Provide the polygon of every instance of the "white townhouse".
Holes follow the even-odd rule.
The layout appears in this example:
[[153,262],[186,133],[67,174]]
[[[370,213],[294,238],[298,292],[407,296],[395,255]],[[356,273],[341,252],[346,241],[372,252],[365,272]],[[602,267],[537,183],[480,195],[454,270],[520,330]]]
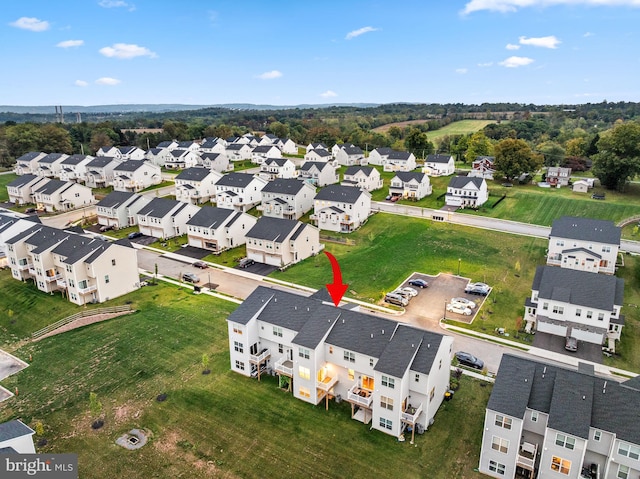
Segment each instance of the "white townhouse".
[[12,277],[17,280],[33,280],[39,290],[50,293],[60,290],[69,301],[79,305],[90,303],[101,303],[128,293],[139,288],[139,278],[136,252],[127,239],[111,242],[37,224],[7,240],[7,256],[12,272]]
[[225,154],[229,159],[231,161],[240,161],[244,160],[251,159],[251,155],[254,148],[246,143],[231,143],[227,145],[225,150]]
[[261,165],[268,159],[275,158],[282,158],[282,153],[279,148],[274,145],[269,144],[267,145],[259,145],[253,148],[251,152],[251,159],[253,163]]
[[256,175],[245,173],[232,172],[224,175],[216,182],[216,206],[223,208],[234,209],[245,212],[258,205],[262,200],[261,191],[268,182]]
[[116,158],[122,160],[122,156],[120,151],[119,151],[117,147],[113,146],[103,146],[98,149],[96,153],[96,156],[100,157],[104,157],[104,156]]
[[38,209],[43,209],[48,212],[68,211],[93,204],[95,201],[91,188],[72,182],[65,182],[53,179],[34,189],[34,199]]
[[417,166],[416,159],[413,153],[405,151],[391,151],[387,157],[382,170],[389,172],[401,171],[406,172],[414,170]]
[[323,247],[319,241],[319,229],[309,224],[294,220],[263,216],[259,218],[254,226],[246,234],[246,257],[259,263],[263,263],[279,267],[285,267],[299,262],[318,253]]
[[201,167],[192,167],[184,170],[175,177],[175,190],[176,200],[183,202],[194,204],[202,204],[215,199],[216,192],[215,183],[222,177],[221,173]]
[[615,340],[619,340],[624,322],[624,316],[620,315],[624,297],[624,280],[610,275],[594,274],[588,272],[550,266],[538,266],[533,280],[531,296],[525,300],[525,312],[526,330],[541,332],[563,337],[574,337],[579,341],[602,345],[606,342],[608,350],[615,351]]
[[150,148],[145,154],[144,159],[155,165],[160,167],[164,167],[166,162],[172,157],[170,149],[166,148]]
[[200,147],[199,143],[193,140],[188,140],[184,141],[180,141],[175,149],[181,149],[191,151],[195,153],[199,151]]
[[338,185],[330,185],[321,189],[315,197],[314,202],[314,212],[311,218],[316,226],[323,230],[345,233],[349,233],[354,231],[362,225],[368,218],[371,213],[371,195],[369,192],[356,188]]
[[289,219],[298,219],[313,208],[316,191],[314,186],[306,182],[302,182],[296,179],[276,179],[267,183],[262,190],[262,198],[261,205],[257,207],[265,216]]
[[285,139],[280,139],[274,144],[280,149],[283,154],[287,154],[294,155],[298,154],[298,149],[297,145],[294,141],[289,138],[283,138]]
[[344,173],[343,180],[340,184],[343,186],[347,186],[356,187],[370,192],[379,189],[383,187],[383,181],[378,170],[372,167],[366,166],[349,166]]
[[288,386],[294,397],[312,405],[327,405],[330,398],[351,403],[351,418],[365,424],[366,430],[373,429],[398,438],[409,431],[423,433],[432,423],[449,387],[451,357],[453,339],[389,319],[368,315],[352,309],[335,307],[324,289],[309,297],[259,286],[227,319],[231,370],[248,377],[260,377],[263,368],[279,376],[279,386]]
[[205,153],[217,153],[221,154],[225,152],[227,144],[225,140],[218,138],[206,138],[200,146],[199,150],[200,154]]
[[19,420],[13,420],[0,424],[0,453],[9,454],[35,454],[36,452],[32,436],[35,434],[35,431]]
[[39,224],[40,220],[35,216],[26,217],[20,216],[15,216],[11,213],[0,213],[0,267],[3,268],[9,267],[7,256],[7,240],[32,227],[34,223]]
[[51,153],[41,158],[37,162],[37,169],[36,174],[43,177],[48,178],[59,178],[62,167],[61,162],[70,156],[65,154],[59,153]]
[[260,171],[259,175],[264,179],[268,181],[278,178],[296,178],[296,171],[295,164],[290,160],[286,158],[270,158],[265,160],[260,166]]
[[472,177],[479,177],[484,178],[488,180],[493,180],[495,171],[495,157],[491,156],[479,156],[472,162],[472,168],[468,175]]
[[102,156],[113,157],[120,160],[124,161],[129,160],[135,160],[139,161],[145,159],[145,151],[135,146],[124,146],[120,147],[102,147],[97,151],[96,156]]
[[7,189],[9,202],[14,203],[16,205],[22,205],[31,203],[35,203],[35,191],[51,180],[40,176],[29,174],[25,174],[7,184]]
[[162,180],[161,168],[147,161],[133,160],[128,160],[119,164],[113,171],[114,177],[112,185],[115,191],[123,191],[138,192],[151,186],[160,184]]
[[113,191],[96,204],[97,221],[99,225],[104,226],[113,227],[117,229],[125,228],[137,225],[137,213],[152,200],[148,197],[132,192],[127,192]]
[[16,164],[14,168],[14,172],[18,175],[31,174],[36,174],[37,170],[37,165],[39,160],[47,155],[46,153],[42,152],[28,152],[16,159]]
[[355,147],[355,145],[351,143],[336,143],[331,149],[331,153],[334,158],[337,158],[338,153],[344,148],[347,147]]
[[453,174],[455,171],[455,164],[453,155],[429,154],[425,160],[423,169],[422,171],[432,176],[447,176]]
[[234,170],[234,166],[227,157],[224,153],[214,153],[206,152],[200,154],[200,160],[198,163],[198,165],[219,173],[225,173]]
[[122,162],[113,157],[103,156],[99,156],[91,160],[87,165],[87,169],[85,181],[85,185],[91,188],[97,188],[111,186],[114,178],[114,169]]
[[240,137],[237,137],[233,143],[244,144],[248,145],[252,148],[259,145],[260,141],[260,139],[253,135],[249,133],[246,133]]
[[279,139],[276,135],[268,133],[259,138],[259,145],[276,145]]
[[191,168],[197,165],[200,161],[200,157],[196,151],[187,149],[175,148],[177,149],[170,150],[164,164],[165,168],[174,170],[179,169]]
[[367,160],[364,156],[364,154],[360,147],[354,146],[345,146],[340,149],[335,157],[337,163],[342,166],[367,165]]
[[74,154],[63,160],[61,164],[61,170],[58,178],[62,181],[71,181],[80,183],[84,183],[87,171],[87,166],[95,157],[88,155],[78,154]]
[[427,196],[432,194],[432,186],[430,182],[429,176],[424,173],[414,172],[397,172],[390,182],[389,191],[389,195],[394,196],[399,196],[404,199],[419,200]]
[[640,415],[640,378],[636,377],[622,382],[594,375],[593,368],[581,363],[577,371],[504,353],[486,409],[479,465],[480,472],[495,478],[519,478],[536,479],[572,478],[630,479],[640,477]]
[[305,161],[301,166],[298,172],[297,178],[318,187],[322,187],[339,182],[340,178],[336,168],[331,162],[321,162]]
[[462,176],[452,177],[448,185],[445,200],[447,206],[452,206],[460,208],[470,207],[471,208],[477,208],[484,204],[488,199],[488,192],[486,180],[483,178]]
[[328,150],[322,149],[312,149],[307,152],[304,157],[304,162],[332,162],[333,158],[331,154]]
[[549,241],[547,257],[547,264],[596,273],[615,274],[621,236],[621,228],[610,221],[566,216],[554,220],[549,237]]
[[382,166],[386,163],[390,153],[394,151],[392,148],[386,147],[379,147],[372,150],[369,154],[368,159],[368,163],[371,165]]
[[310,144],[306,146],[306,151],[307,153],[311,151],[312,150],[319,149],[324,150],[328,150],[327,146],[325,144],[321,143],[310,143]]
[[249,214],[229,209],[204,206],[187,221],[187,229],[188,245],[195,247],[209,250],[216,254],[231,248],[245,244],[247,232],[256,224],[257,218]]
[[157,148],[167,149],[171,150],[172,149],[178,148],[179,144],[176,140],[171,140],[169,141],[164,141],[160,142],[157,146]]
[[138,212],[137,217],[140,232],[145,235],[154,237],[160,239],[166,239],[184,235],[187,231],[187,222],[199,211],[199,207],[191,204],[165,198],[154,198]]

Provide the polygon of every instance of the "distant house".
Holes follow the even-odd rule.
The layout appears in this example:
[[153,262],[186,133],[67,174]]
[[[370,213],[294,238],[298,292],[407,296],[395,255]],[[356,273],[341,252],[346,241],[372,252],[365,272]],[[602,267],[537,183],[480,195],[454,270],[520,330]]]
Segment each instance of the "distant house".
[[487,184],[484,178],[459,176],[451,179],[448,185],[445,200],[447,206],[454,206],[459,208],[463,208],[467,207],[476,208],[484,204],[488,199],[488,193]]
[[368,162],[371,165],[384,166],[387,161],[389,156],[394,150],[388,147],[380,147],[374,149],[369,153]]
[[173,170],[191,168],[199,164],[200,158],[196,151],[187,149],[177,148],[169,151],[169,155],[166,157],[164,167]]
[[257,220],[256,224],[246,233],[246,245],[247,257],[259,263],[264,263],[280,267],[294,264],[318,253],[322,248],[319,239],[319,231],[316,227],[300,221],[263,216]]
[[200,153],[200,160],[198,165],[219,173],[224,173],[229,172],[234,170],[234,166],[227,157],[224,153]]
[[62,181],[72,181],[84,184],[87,170],[87,166],[95,157],[87,155],[75,154],[68,157],[61,162],[61,169],[59,175],[59,179]]
[[610,221],[587,218],[565,216],[554,220],[549,238],[547,258],[547,264],[596,273],[614,274],[621,240],[621,228]]
[[298,154],[298,148],[296,143],[292,140],[288,138],[280,139],[275,143],[284,155],[285,154],[294,155]]
[[321,189],[314,199],[314,214],[310,217],[321,230],[327,230],[336,232],[347,233],[353,232],[365,222],[371,213],[371,195],[369,192],[356,188],[338,185],[330,185]]
[[559,187],[568,185],[570,180],[572,170],[571,168],[555,167],[549,167],[547,170],[546,181],[549,185]]
[[32,437],[36,432],[19,420],[13,420],[0,424],[0,453],[11,454],[35,454],[36,452]]
[[219,173],[202,167],[192,167],[184,170],[175,177],[175,188],[176,200],[197,205],[210,201],[215,198],[216,191],[215,184],[223,175]]
[[38,161],[42,158],[46,156],[46,153],[40,152],[30,152],[23,155],[16,159],[16,164],[14,168],[14,172],[18,175],[31,174],[36,174]]
[[123,159],[121,154],[117,147],[113,146],[103,146],[98,149],[96,153],[96,156],[100,157],[104,157],[104,156],[116,158],[120,160],[122,160]]
[[383,181],[378,170],[372,167],[366,166],[351,166],[346,169],[344,173],[344,177],[341,183],[342,186],[352,186],[360,188],[370,192],[382,188],[383,185]]
[[187,231],[187,222],[199,211],[199,207],[191,204],[165,198],[154,198],[138,212],[138,219],[139,231],[145,235],[161,239],[171,238],[185,234]]
[[319,149],[328,150],[327,146],[322,143],[309,143],[311,144],[307,145],[306,150],[307,153],[311,151],[312,150]]
[[49,181],[49,179],[32,174],[25,174],[10,182],[7,186],[9,201],[17,205],[22,205],[31,203],[35,203],[35,191]]
[[51,180],[34,190],[34,198],[38,208],[50,212],[68,211],[93,204],[95,200],[91,188],[72,182],[65,182],[58,180]]
[[331,153],[334,158],[337,158],[338,153],[344,148],[347,147],[352,148],[350,147],[355,147],[355,145],[351,143],[336,143],[331,149]]
[[390,196],[399,196],[404,199],[419,200],[431,194],[432,192],[429,176],[423,173],[415,172],[397,172],[390,182],[389,193]]
[[221,154],[225,152],[227,144],[225,140],[218,138],[207,138],[200,146],[199,150],[200,154],[205,153],[217,153]]
[[182,149],[190,151],[195,153],[199,151],[200,147],[199,143],[193,140],[185,140],[187,141],[182,141],[178,142],[178,147],[177,145],[176,149]]
[[340,165],[347,166],[366,165],[368,160],[364,157],[364,153],[358,146],[345,146],[339,150],[335,157],[336,162]]
[[111,227],[118,229],[129,227],[137,225],[137,213],[152,200],[149,198],[133,192],[127,192],[113,191],[96,204],[97,221],[99,225]]
[[102,147],[97,151],[96,156],[102,157],[104,156],[109,157],[113,157],[117,159],[122,161],[131,160],[143,160],[145,156],[145,151],[135,146],[117,147]]
[[319,162],[305,161],[300,168],[297,178],[318,187],[321,187],[339,182],[339,175],[332,163],[326,162]]
[[160,142],[157,146],[157,148],[167,149],[169,150],[173,149],[178,148],[179,144],[177,141],[173,140],[169,141],[164,141]]
[[269,144],[267,145],[259,145],[253,148],[251,155],[251,159],[253,163],[261,165],[268,159],[275,158],[282,158],[282,152],[274,145]]
[[167,148],[150,148],[145,154],[144,159],[148,161],[157,166],[164,167],[168,159],[171,158],[171,150]]
[[224,175],[216,182],[216,203],[218,207],[233,209],[245,212],[249,210],[260,203],[262,198],[261,191],[268,182],[256,175],[245,173],[232,172]]
[[112,157],[103,156],[99,156],[91,160],[87,165],[87,170],[85,178],[85,185],[91,188],[98,188],[110,186],[112,184],[114,177],[114,169],[122,162]]
[[286,158],[268,158],[261,163],[259,176],[268,181],[278,178],[283,178],[287,179],[296,177],[296,173],[295,164],[290,160]]
[[246,160],[251,158],[253,147],[246,143],[232,143],[228,144],[225,150],[225,155],[233,162]]
[[312,149],[307,152],[304,157],[305,162],[309,161],[318,162],[329,162],[333,160],[333,158],[331,154],[328,150],[324,149]]
[[4,213],[0,212],[0,267],[5,268],[10,267],[9,261],[7,257],[8,249],[7,240],[16,236],[24,231],[29,229],[36,223],[41,223],[37,216],[30,216],[26,218],[10,213]]
[[256,224],[257,218],[249,214],[229,209],[219,208],[204,206],[187,221],[187,227],[188,245],[218,253],[245,244],[247,232]]
[[51,153],[41,158],[37,162],[37,169],[36,174],[43,177],[48,178],[59,178],[62,167],[62,161],[69,157],[69,155],[58,153]]
[[455,164],[454,157],[450,155],[434,154],[430,154],[425,160],[424,166],[422,171],[432,176],[447,176],[453,174],[455,171]]
[[415,156],[412,153],[404,151],[391,151],[388,155],[383,167],[383,170],[388,172],[401,171],[411,171],[415,169],[417,165]]
[[287,219],[298,219],[312,209],[314,204],[314,198],[316,191],[314,186],[309,183],[290,178],[291,179],[275,179],[267,183],[262,190],[262,198],[261,205],[258,207],[262,212],[264,216],[275,217]]
[[468,176],[473,177],[478,177],[490,180],[494,179],[495,167],[495,158],[492,156],[479,156],[472,162],[472,168],[468,175]]
[[155,165],[148,161],[132,160],[126,160],[115,167],[113,171],[114,177],[112,185],[115,191],[138,192],[151,186],[160,184],[162,182],[161,169],[159,166]]

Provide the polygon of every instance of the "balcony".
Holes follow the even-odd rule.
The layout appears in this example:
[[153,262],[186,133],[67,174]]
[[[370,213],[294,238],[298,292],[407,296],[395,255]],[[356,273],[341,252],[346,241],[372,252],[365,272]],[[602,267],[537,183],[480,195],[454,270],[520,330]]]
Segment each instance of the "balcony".
[[347,396],[347,401],[362,407],[371,408],[371,406],[373,399],[371,392],[365,389],[363,389],[356,384],[349,389]]
[[276,373],[291,377],[293,377],[293,361],[286,358],[282,358],[275,363],[275,369]]
[[560,254],[550,254],[547,258],[547,264],[552,265],[561,265],[562,259],[562,255]]
[[316,385],[317,389],[327,392],[338,382],[338,378],[336,377],[331,377],[327,376],[321,381],[316,381]]
[[18,264],[18,268],[21,272],[22,271],[34,268],[33,263],[26,263],[24,264]]
[[417,408],[413,407],[409,404],[406,409],[402,412],[401,417],[401,421],[413,425],[416,423],[419,417],[422,412],[423,405],[421,403]]
[[56,275],[48,276],[50,275],[45,276],[45,281],[48,282],[58,281],[62,279],[62,275],[60,274],[54,274]]
[[97,290],[97,285],[89,285],[85,287],[78,287],[78,292],[81,294],[88,294],[96,290]]
[[249,360],[250,362],[255,364],[259,364],[263,362],[270,357],[270,350],[266,348],[259,352],[261,353],[255,355],[253,354],[250,355]]
[[66,288],[67,286],[67,285],[66,281],[62,279],[58,279],[56,282],[56,285],[61,288]]
[[520,446],[517,458],[516,466],[529,470],[533,472],[535,468],[535,462],[537,451],[538,446],[534,444],[523,442]]

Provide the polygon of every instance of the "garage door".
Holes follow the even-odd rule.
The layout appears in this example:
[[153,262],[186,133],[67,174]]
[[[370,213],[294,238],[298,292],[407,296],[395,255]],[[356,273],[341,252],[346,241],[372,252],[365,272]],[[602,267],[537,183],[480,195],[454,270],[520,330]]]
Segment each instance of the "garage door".
[[195,247],[199,248],[203,248],[203,243],[202,239],[198,238],[189,237],[189,245]]
[[247,250],[247,257],[258,263],[264,263],[264,254],[261,252],[253,251],[251,250]]
[[266,255],[265,258],[265,263],[270,265],[277,266],[279,266],[278,267],[282,265],[282,262],[280,256],[272,255]]

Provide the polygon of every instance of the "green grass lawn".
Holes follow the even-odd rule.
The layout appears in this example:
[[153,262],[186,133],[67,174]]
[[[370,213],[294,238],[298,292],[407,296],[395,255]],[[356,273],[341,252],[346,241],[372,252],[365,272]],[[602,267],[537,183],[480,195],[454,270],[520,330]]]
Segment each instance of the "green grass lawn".
[[[172,478],[337,477],[397,477],[400,470],[404,478],[480,478],[477,468],[485,407],[491,388],[464,378],[453,400],[443,404],[428,432],[416,438],[416,444],[402,443],[350,418],[350,405],[330,403],[329,410],[299,401],[277,387],[275,379],[267,376],[261,383],[230,372],[226,320],[235,305],[168,285],[148,286],[128,296],[138,312],[26,345],[15,353],[24,358],[33,357],[30,367],[2,382],[5,387],[20,393],[0,407],[0,421],[18,417],[34,428],[36,420],[42,422],[47,445],[37,450],[50,453],[77,452],[79,456],[79,476],[85,478],[140,477]],[[150,442],[139,451],[127,451],[113,444],[117,437],[135,427],[151,431]],[[103,406],[104,427],[96,431],[90,428],[89,392],[95,392]],[[210,375],[202,375],[201,355],[208,354]],[[42,301],[50,306],[61,298],[44,295]],[[163,403],[154,399],[163,392],[168,396]],[[21,322],[26,312],[13,316]],[[4,301],[4,290],[0,288],[0,298]]]
[[18,175],[12,173],[9,174],[4,174],[0,175],[0,202],[6,202],[9,198],[6,186],[11,182],[18,178]]
[[497,122],[494,120],[479,120],[468,119],[464,120],[458,121],[449,124],[442,128],[426,132],[429,140],[437,144],[444,136],[451,135],[464,135],[476,132],[483,129],[485,126]]

